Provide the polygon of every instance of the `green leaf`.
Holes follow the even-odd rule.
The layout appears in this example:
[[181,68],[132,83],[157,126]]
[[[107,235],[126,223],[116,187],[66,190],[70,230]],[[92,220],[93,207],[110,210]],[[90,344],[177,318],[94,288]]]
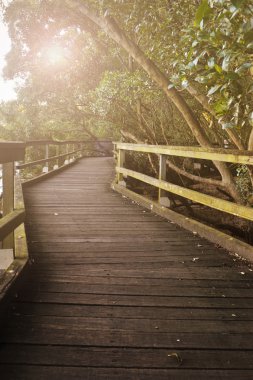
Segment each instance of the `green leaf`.
[[222,73],[222,69],[219,65],[215,64],[214,67],[215,69],[219,74]]
[[198,27],[199,26],[200,26],[202,20],[211,12],[211,8],[209,7],[208,0],[202,0],[201,4],[200,5],[197,10],[195,17],[194,25]]
[[195,81],[199,82],[200,83],[205,83],[206,79],[205,81],[205,77],[198,75],[197,77],[196,75]]
[[252,65],[252,63],[250,62],[245,62],[245,63],[240,66],[240,67],[236,69],[236,73],[240,73],[239,74],[244,71],[249,69]]
[[208,67],[211,68],[215,67],[215,62],[214,57],[210,57],[212,58],[209,58],[208,63]]
[[215,93],[221,86],[220,84],[218,85],[216,85],[212,87],[211,88],[208,92],[207,95],[209,96]]
[[183,88],[187,88],[189,84],[188,80],[186,79],[185,78],[182,82],[182,86]]
[[249,43],[246,47],[248,49],[253,49],[253,42]]
[[228,71],[229,66],[230,62],[230,56],[225,56],[224,60],[223,58],[222,66],[222,70],[224,71]]
[[225,100],[221,100],[217,101],[214,105],[214,107],[216,114],[220,115],[218,116],[223,115],[227,112],[228,108],[228,105],[226,100],[224,101]]

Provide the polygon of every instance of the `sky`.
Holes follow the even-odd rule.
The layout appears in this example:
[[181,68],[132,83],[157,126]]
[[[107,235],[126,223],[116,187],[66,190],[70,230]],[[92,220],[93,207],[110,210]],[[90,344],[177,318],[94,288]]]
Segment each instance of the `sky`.
[[7,54],[11,47],[11,43],[10,39],[8,35],[8,29],[2,22],[0,17],[0,102],[2,101],[6,101],[17,98],[16,97],[14,87],[14,81],[6,81],[4,80],[2,75],[4,66],[6,65],[5,58],[6,54]]

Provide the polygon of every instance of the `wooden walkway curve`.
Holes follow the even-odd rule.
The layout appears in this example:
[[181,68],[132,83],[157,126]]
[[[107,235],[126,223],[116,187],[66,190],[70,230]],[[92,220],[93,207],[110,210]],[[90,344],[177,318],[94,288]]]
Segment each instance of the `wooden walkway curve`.
[[27,209],[27,228],[32,264],[29,277],[20,291],[12,302],[12,308],[0,335],[0,380],[39,380],[43,379],[66,380],[120,380],[183,380],[253,379],[253,274],[248,267],[212,244],[143,209],[110,189],[110,183],[113,177],[113,163],[111,158],[86,158],[54,177],[25,189],[25,198]]

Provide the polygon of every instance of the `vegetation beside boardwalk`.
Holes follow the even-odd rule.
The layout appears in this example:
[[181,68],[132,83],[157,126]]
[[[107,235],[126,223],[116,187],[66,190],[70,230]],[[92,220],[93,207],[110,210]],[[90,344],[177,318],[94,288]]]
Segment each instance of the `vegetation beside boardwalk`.
[[[253,6],[251,0],[195,0],[190,2],[185,0],[132,1],[92,0],[81,2],[76,0],[52,1],[38,0],[13,1],[3,8],[9,27],[13,47],[7,58],[6,78],[18,77],[21,82],[17,100],[3,104],[0,108],[0,133],[5,139],[58,138],[88,138],[95,135],[101,138],[108,137],[139,143],[175,145],[200,145],[206,147],[228,147],[241,150],[253,150],[253,60]],[[172,157],[168,162],[168,167],[176,181],[188,187],[201,187],[202,191],[252,206],[252,190],[253,176],[251,167],[206,161],[206,166],[196,169],[193,161]],[[146,170],[157,171],[157,156],[149,155],[146,161],[141,155],[136,161]]]

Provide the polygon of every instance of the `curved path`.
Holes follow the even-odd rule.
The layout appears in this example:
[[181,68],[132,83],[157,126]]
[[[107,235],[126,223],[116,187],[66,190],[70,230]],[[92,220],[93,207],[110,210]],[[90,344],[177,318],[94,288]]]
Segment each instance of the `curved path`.
[[87,158],[54,177],[26,189],[27,227],[32,264],[29,277],[12,303],[12,309],[0,336],[0,380],[39,380],[43,379],[62,380],[131,380],[194,380],[223,379],[253,380],[253,274],[248,267],[212,244],[143,209],[110,189],[110,183],[113,177],[113,163],[111,158]]

